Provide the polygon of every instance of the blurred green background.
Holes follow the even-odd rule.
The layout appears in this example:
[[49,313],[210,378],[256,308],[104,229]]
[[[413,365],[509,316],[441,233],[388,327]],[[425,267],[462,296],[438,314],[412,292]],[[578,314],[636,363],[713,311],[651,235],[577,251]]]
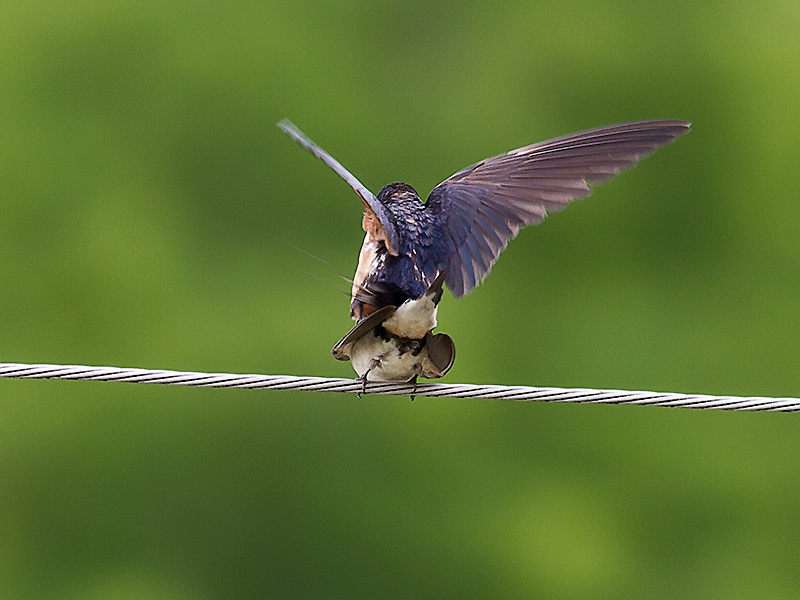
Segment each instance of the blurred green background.
[[[617,0],[557,2],[176,2],[12,2],[0,6],[0,360],[351,377],[350,365],[333,361],[328,350],[349,327],[348,299],[306,272],[346,289],[336,273],[285,244],[292,243],[352,273],[361,240],[360,204],[347,186],[273,127],[287,116],[375,190],[401,179],[424,193],[453,172],[486,156],[581,129],[641,118],[691,119],[694,131],[582,201],[514,240],[482,287],[461,301],[445,296],[439,327],[457,340],[458,360],[445,381],[641,389],[745,395],[800,396],[800,169],[800,5],[795,0],[709,3]],[[632,407],[558,405],[255,391],[178,389],[120,384],[0,380],[0,597],[17,599],[438,598],[797,598],[800,594],[800,416]]]

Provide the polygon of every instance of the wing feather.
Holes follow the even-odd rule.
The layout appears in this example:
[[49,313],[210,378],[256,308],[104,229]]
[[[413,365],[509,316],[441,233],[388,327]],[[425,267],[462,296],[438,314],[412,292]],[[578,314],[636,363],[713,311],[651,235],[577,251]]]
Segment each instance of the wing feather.
[[[287,119],[283,119],[276,125],[302,147],[314,155],[341,177],[356,193],[361,199],[369,216],[374,215],[380,225],[380,236],[384,236],[390,253],[396,254],[395,249],[399,247],[400,240],[394,222],[386,209],[378,200],[373,193],[332,156],[315,143],[292,123]],[[369,219],[365,218],[364,222],[365,230],[369,233],[367,226]]]
[[577,133],[524,147],[477,163],[455,174],[434,188],[427,201],[426,210],[434,215],[443,234],[442,242],[446,247],[438,253],[443,258],[438,268],[447,270],[446,284],[457,298],[473,290],[486,276],[502,251],[523,227],[541,222],[549,212],[557,212],[574,200],[591,195],[590,186],[605,182],[615,175],[632,167],[640,160],[689,131],[689,122],[674,120],[658,120],[621,124]]

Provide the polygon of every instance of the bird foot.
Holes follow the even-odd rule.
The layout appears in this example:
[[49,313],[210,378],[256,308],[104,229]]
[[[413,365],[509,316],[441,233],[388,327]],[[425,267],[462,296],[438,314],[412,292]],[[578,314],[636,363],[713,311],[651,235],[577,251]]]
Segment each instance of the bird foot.
[[418,379],[418,375],[416,375],[407,383],[412,383],[413,387],[410,395],[410,399],[412,402],[414,401],[417,389]]
[[366,393],[367,378],[369,373],[377,366],[381,363],[379,360],[373,358],[370,362],[369,366],[365,372],[355,380],[362,382],[361,392],[357,392],[357,398],[360,399],[362,394]]

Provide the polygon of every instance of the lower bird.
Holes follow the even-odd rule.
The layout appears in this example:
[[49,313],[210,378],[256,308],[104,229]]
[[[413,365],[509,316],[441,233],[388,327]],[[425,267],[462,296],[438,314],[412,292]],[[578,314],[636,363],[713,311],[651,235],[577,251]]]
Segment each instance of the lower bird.
[[533,144],[481,161],[454,174],[433,189],[424,204],[413,187],[403,182],[387,185],[376,196],[335,159],[307,137],[287,119],[277,126],[340,175],[358,195],[364,206],[362,224],[365,234],[353,283],[350,314],[358,323],[332,348],[334,358],[351,361],[364,387],[367,381],[417,382],[417,377],[436,379],[446,374],[454,363],[455,345],[447,334],[433,334],[444,282],[456,298],[463,297],[483,281],[505,247],[523,227],[540,223],[549,213],[564,209],[569,202],[591,195],[590,185],[601,184],[690,130],[690,123],[679,120],[651,120],[602,127]]
[[455,346],[449,335],[431,333],[436,326],[436,312],[443,293],[444,272],[442,272],[426,292],[416,299],[407,299],[398,306],[388,304],[361,319],[332,349],[333,356],[340,360],[352,360],[353,367],[359,375],[364,392],[367,380],[413,382],[420,376],[430,379],[441,378],[452,367],[455,357]]

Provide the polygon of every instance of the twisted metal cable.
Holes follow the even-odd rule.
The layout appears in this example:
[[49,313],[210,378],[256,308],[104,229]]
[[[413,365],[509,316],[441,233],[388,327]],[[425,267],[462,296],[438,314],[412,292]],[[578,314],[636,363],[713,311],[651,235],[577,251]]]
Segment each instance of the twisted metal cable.
[[[720,396],[642,391],[607,390],[572,388],[461,384],[420,384],[368,382],[365,393],[390,395],[487,399],[525,401],[624,404],[708,409],[793,412],[800,411],[800,399],[788,398]],[[0,363],[0,378],[89,380],[221,388],[267,389],[349,393],[360,393],[362,388],[361,382],[353,379],[273,375],[210,373],[93,366],[7,363]]]

